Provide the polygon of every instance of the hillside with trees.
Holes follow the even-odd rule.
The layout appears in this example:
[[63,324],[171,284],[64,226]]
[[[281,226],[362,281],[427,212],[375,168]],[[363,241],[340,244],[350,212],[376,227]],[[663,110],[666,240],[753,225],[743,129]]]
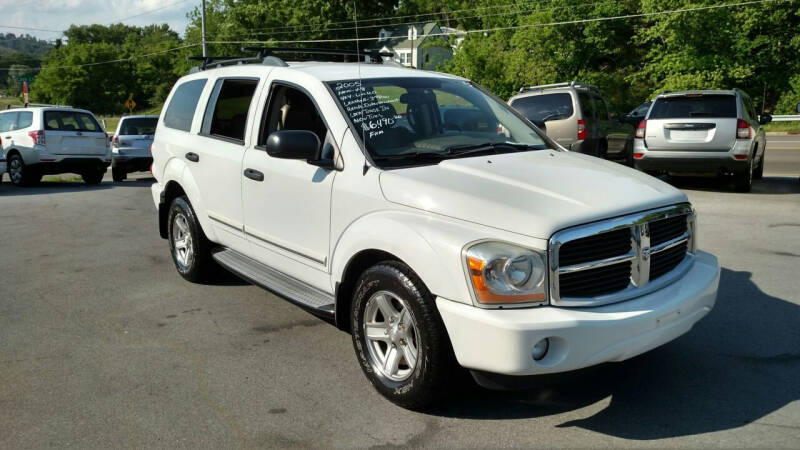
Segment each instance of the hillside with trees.
[[[352,21],[356,13],[360,20],[359,38],[377,37],[381,24],[427,21],[462,30],[487,30],[467,34],[451,62],[439,69],[472,79],[506,99],[521,86],[578,79],[604,89],[618,111],[625,111],[663,90],[740,87],[750,93],[758,106],[779,113],[791,113],[800,96],[800,3],[779,1],[667,14],[662,11],[700,8],[723,4],[721,0],[649,0],[599,1],[551,0],[547,2],[475,0],[391,0],[353,1],[300,0],[294,3],[277,0],[208,0],[207,5],[208,40],[215,41],[269,41],[281,46],[291,45],[278,41],[354,39],[357,34]],[[132,95],[142,107],[159,106],[176,79],[188,71],[187,55],[201,53],[198,46],[144,58],[139,56],[200,42],[200,12],[195,8],[183,38],[165,25],[134,27],[120,24],[109,26],[72,26],[65,34],[65,44],[49,52],[44,61],[32,95],[39,101],[84,106],[100,113],[122,112],[124,100]],[[241,44],[210,45],[211,55],[240,54]],[[356,48],[355,42],[351,41],[295,44],[316,47]],[[110,60],[123,60],[117,63],[71,67]]]
[[33,68],[40,66],[42,57],[48,53],[53,47],[52,43],[27,35],[16,35],[9,33],[0,35],[0,92],[13,96],[18,96],[21,90],[21,83],[17,82],[16,77],[24,75],[30,75],[34,73]]

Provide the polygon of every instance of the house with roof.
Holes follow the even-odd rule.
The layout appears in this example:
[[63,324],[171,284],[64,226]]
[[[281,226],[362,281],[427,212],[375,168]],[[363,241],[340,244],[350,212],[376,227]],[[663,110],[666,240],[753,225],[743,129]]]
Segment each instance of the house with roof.
[[379,30],[378,39],[370,48],[384,52],[394,53],[393,60],[408,67],[430,70],[434,70],[441,64],[452,59],[453,53],[448,37],[443,35],[443,29],[435,22],[412,24],[384,27]]

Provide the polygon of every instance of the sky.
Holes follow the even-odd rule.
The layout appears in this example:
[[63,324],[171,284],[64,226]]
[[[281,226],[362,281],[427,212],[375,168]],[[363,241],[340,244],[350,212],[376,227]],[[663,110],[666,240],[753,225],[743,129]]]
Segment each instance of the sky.
[[129,25],[166,24],[183,36],[188,21],[185,15],[199,4],[201,0],[0,0],[0,33],[29,34],[42,39],[52,40],[61,37],[59,32],[26,30],[2,27],[16,27],[35,28],[50,30],[65,30],[72,24],[82,25],[91,24],[108,24],[122,22]]

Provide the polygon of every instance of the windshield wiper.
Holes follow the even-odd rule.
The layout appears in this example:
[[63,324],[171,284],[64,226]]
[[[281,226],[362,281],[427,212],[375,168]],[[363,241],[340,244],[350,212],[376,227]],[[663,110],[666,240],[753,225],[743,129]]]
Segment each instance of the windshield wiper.
[[447,147],[443,150],[445,155],[457,155],[459,156],[478,153],[489,152],[497,153],[498,150],[503,147],[518,150],[538,149],[542,146],[510,142],[488,143],[470,145],[459,145]]
[[413,152],[396,154],[388,155],[375,155],[373,158],[377,160],[394,160],[413,159],[417,158],[424,159],[441,159],[446,158],[447,154],[440,152],[430,152],[427,151],[423,152]]

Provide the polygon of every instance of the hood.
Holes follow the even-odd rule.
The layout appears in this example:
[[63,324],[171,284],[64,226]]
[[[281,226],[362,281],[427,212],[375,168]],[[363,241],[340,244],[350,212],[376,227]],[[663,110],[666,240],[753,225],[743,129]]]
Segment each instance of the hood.
[[418,209],[538,238],[547,239],[556,231],[571,226],[688,201],[687,197],[679,190],[660,180],[619,164],[580,154],[547,150],[445,160],[437,165],[391,170],[381,173],[380,182],[383,193],[388,201]]

